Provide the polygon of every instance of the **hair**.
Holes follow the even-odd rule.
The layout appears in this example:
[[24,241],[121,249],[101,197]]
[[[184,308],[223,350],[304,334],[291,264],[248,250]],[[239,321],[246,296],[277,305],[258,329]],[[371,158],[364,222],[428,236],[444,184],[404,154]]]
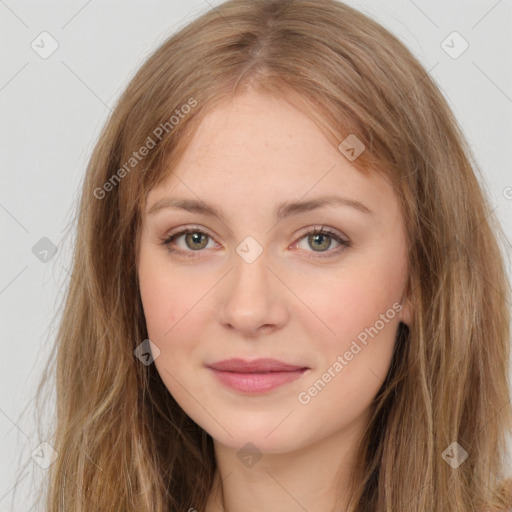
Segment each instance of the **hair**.
[[[137,267],[141,222],[148,192],[170,175],[205,115],[239,94],[253,90],[285,100],[309,116],[335,146],[354,134],[366,148],[352,164],[365,175],[378,172],[392,184],[400,203],[408,242],[408,271],[406,295],[414,314],[410,325],[399,324],[390,371],[372,404],[372,417],[358,448],[357,463],[351,477],[348,510],[356,512],[447,512],[509,510],[512,505],[512,480],[506,476],[506,435],[512,424],[509,372],[510,340],[510,288],[503,255],[504,234],[491,209],[481,171],[450,108],[430,75],[399,39],[363,13],[335,0],[229,0],[187,24],[165,41],[137,71],[112,112],[93,151],[82,187],[71,276],[54,348],[46,367],[54,371],[57,396],[56,420],[47,438],[58,454],[43,485],[47,512],[119,511],[176,512],[192,508],[201,512],[212,489],[216,466],[212,438],[185,413],[166,388],[153,364],[143,365],[133,352],[148,337],[138,284]],[[446,449],[455,442],[469,454],[456,469],[445,461]],[[48,370],[39,385],[37,394],[51,382]],[[144,146],[151,149],[139,160],[133,153]]]

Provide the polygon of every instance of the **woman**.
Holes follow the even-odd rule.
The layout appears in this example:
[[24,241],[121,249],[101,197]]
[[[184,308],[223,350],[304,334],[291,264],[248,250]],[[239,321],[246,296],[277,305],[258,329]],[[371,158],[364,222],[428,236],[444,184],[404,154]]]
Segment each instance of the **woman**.
[[231,0],[208,12],[172,36],[148,59],[122,95],[95,148],[83,187],[73,271],[57,342],[57,423],[50,439],[58,456],[49,469],[47,511],[257,511],[439,511],[508,510],[512,505],[510,481],[505,478],[505,436],[512,423],[508,377],[510,292],[498,238],[502,234],[476,176],[479,169],[445,100],[425,70],[397,38],[363,14],[335,0],[257,1]]

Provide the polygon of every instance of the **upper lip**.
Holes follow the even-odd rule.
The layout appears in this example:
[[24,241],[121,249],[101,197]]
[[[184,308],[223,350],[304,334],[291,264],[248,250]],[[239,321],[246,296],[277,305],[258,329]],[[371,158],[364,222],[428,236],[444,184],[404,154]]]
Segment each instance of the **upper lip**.
[[295,371],[307,368],[306,367],[289,364],[272,358],[262,358],[250,361],[245,360],[238,358],[229,359],[220,361],[207,365],[209,367],[221,371],[227,371],[245,373],[277,372],[280,371]]

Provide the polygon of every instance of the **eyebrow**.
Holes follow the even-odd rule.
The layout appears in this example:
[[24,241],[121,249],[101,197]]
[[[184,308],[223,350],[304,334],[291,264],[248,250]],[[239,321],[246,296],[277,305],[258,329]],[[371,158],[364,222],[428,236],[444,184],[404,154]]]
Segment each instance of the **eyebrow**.
[[[374,214],[369,208],[359,201],[339,196],[327,195],[329,196],[321,196],[308,201],[284,202],[277,207],[274,213],[275,220],[279,221],[290,216],[315,210],[321,208],[330,206],[345,207],[351,207],[365,214],[373,216]],[[223,217],[221,211],[217,208],[195,199],[175,198],[165,198],[155,203],[147,212],[147,216],[165,208],[180,209],[193,213],[214,216],[223,221]]]

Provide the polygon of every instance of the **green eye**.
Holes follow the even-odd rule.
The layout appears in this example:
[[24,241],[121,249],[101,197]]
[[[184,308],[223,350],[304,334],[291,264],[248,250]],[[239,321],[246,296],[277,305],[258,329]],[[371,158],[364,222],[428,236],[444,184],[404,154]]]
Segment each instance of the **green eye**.
[[[190,227],[174,234],[162,241],[162,245],[165,245],[170,253],[179,253],[187,257],[197,257],[201,251],[207,247],[208,239],[212,239],[207,232],[200,228],[194,227]],[[329,257],[337,254],[346,248],[351,246],[350,242],[340,237],[337,233],[323,227],[319,229],[315,228],[307,232],[294,245],[298,245],[301,240],[306,239],[309,247],[314,249],[315,245],[319,250],[313,250],[312,253],[327,253],[327,256],[320,255],[317,257]],[[173,247],[176,240],[184,235],[185,244],[188,249],[177,249]],[[330,251],[328,250],[332,244],[334,239],[340,246]]]

